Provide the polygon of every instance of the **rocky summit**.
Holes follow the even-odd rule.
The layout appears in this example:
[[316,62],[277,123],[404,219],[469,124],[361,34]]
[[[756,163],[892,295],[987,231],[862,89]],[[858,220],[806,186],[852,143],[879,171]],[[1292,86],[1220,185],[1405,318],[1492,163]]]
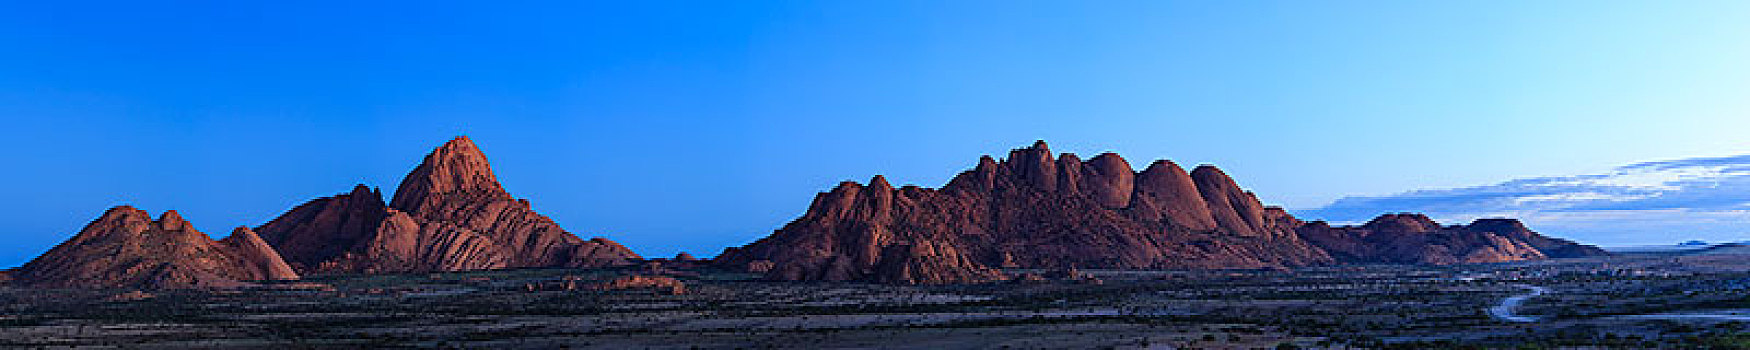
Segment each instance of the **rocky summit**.
[[297,207],[257,229],[263,239],[304,272],[352,272],[357,273],[451,271],[531,267],[596,267],[622,264],[640,257],[621,245],[602,238],[584,240],[568,232],[547,217],[532,210],[528,201],[514,198],[499,184],[483,153],[469,138],[459,136],[436,149],[402,180],[391,202],[385,203],[380,192],[361,185],[346,194],[316,199]]
[[1084,160],[1071,153],[1054,156],[1042,140],[1029,147],[1012,150],[1004,160],[984,155],[973,169],[961,173],[940,189],[890,185],[884,177],[877,175],[866,185],[848,181],[816,196],[806,213],[767,237],[746,246],[726,249],[715,261],[729,267],[763,273],[776,280],[865,281],[905,284],[964,283],[1003,279],[1000,268],[1058,269],[1063,268],[1169,269],[1270,268],[1361,262],[1452,263],[1506,261],[1601,253],[1598,249],[1536,235],[1516,222],[1484,221],[1462,228],[1443,228],[1433,223],[1389,217],[1359,228],[1333,228],[1321,222],[1305,223],[1279,208],[1266,206],[1219,168],[1205,164],[1188,172],[1169,160],[1157,160],[1138,173],[1123,157],[1109,152]]
[[77,235],[11,273],[15,283],[32,287],[57,288],[117,288],[140,289],[227,288],[247,286],[252,281],[299,279],[299,275],[272,249],[247,228],[239,228],[228,238],[218,242],[198,231],[175,211],[166,211],[155,221],[145,212],[125,205],[109,210],[86,226]]

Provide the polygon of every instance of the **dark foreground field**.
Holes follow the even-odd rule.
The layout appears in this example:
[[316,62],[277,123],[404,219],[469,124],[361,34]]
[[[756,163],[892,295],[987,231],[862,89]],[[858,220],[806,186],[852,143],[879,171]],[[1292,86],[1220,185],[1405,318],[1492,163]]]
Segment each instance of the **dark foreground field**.
[[[550,269],[380,276],[317,276],[302,283],[224,292],[155,292],[0,289],[0,347],[228,348],[233,347],[323,348],[394,347],[527,348],[1405,348],[1605,345],[1613,347],[1750,347],[1750,333],[1735,309],[1750,310],[1750,254],[1647,255],[1503,265],[1436,267],[1375,266],[1272,271],[1091,271],[1095,278],[964,286],[893,286],[841,283],[786,283],[758,281],[754,276],[681,265],[585,270]],[[668,289],[595,290],[578,287],[624,275],[668,275],[687,283],[680,295]],[[1550,293],[1529,299],[1511,312],[1537,321],[1513,322],[1492,317],[1488,310],[1509,296],[1526,293],[1526,286],[1544,286]]]

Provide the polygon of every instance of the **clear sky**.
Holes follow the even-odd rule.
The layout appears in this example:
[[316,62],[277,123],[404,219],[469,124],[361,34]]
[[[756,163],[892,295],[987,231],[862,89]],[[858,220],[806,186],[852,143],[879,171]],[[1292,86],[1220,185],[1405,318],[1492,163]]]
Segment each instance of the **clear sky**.
[[455,135],[468,134],[486,151],[507,188],[579,235],[610,237],[649,257],[685,251],[707,256],[765,235],[804,210],[815,192],[882,173],[895,182],[937,187],[978,158],[1045,139],[1057,150],[1087,154],[1117,150],[1139,166],[1154,158],[1219,165],[1268,202],[1293,208],[1318,207],[1341,197],[1485,184],[1516,178],[1602,172],[1637,161],[1750,154],[1750,1],[1552,1],[1156,1],[586,2],[142,2],[0,1],[0,118],[4,118],[0,266],[15,266],[69,237],[107,207],[127,203],[149,211],[178,210],[201,230],[221,236],[237,225],[256,226],[309,199],[344,192],[357,182],[391,189],[426,152]]

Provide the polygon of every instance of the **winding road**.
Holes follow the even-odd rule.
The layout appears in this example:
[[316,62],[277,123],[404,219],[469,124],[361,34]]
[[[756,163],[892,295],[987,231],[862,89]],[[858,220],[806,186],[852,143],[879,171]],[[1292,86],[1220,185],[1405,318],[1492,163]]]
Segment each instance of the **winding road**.
[[1530,293],[1517,295],[1506,298],[1497,305],[1488,309],[1488,313],[1492,316],[1503,321],[1524,323],[1535,322],[1539,319],[1533,316],[1522,316],[1514,314],[1514,310],[1522,303],[1528,299],[1546,294],[1549,290],[1543,287],[1523,284],[1518,284],[1514,286],[1528,289]]

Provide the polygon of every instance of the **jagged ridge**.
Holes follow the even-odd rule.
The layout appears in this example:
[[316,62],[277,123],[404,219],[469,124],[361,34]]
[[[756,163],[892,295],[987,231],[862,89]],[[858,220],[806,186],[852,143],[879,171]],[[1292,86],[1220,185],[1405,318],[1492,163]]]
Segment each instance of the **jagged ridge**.
[[[1204,165],[1187,172],[1171,161],[1159,159],[1138,173],[1120,156],[1109,152],[1084,161],[1069,153],[1053,158],[1048,146],[1042,140],[1029,147],[1012,150],[1003,161],[984,155],[973,169],[959,174],[939,190],[908,186],[895,189],[879,174],[866,185],[848,181],[816,197],[805,214],[767,237],[743,247],[726,249],[717,261],[731,267],[763,272],[771,279],[836,281],[857,280],[893,283],[952,283],[985,281],[1001,278],[994,268],[1260,268],[1377,261],[1433,263],[1505,261],[1594,254],[1597,249],[1543,237],[1512,222],[1483,222],[1445,234],[1398,240],[1349,239],[1372,232],[1397,232],[1386,229],[1331,228],[1323,223],[1306,224],[1279,208],[1267,207],[1217,167]],[[1379,256],[1388,252],[1413,258]]]
[[[733,266],[773,266],[767,275],[782,280],[869,280],[892,283],[977,281],[997,278],[992,267],[1060,268],[1067,267],[1130,268],[1193,268],[1299,266],[1333,262],[1328,255],[1293,235],[1292,218],[1279,209],[1265,207],[1216,168],[1205,166],[1188,173],[1169,161],[1156,162],[1139,174],[1118,154],[1102,154],[1084,162],[1072,153],[1053,158],[1046,143],[1039,142],[1030,147],[1013,150],[1004,161],[983,156],[976,167],[955,177],[940,190],[910,186],[894,189],[879,175],[867,187],[850,181],[817,196],[807,213],[773,234],[750,245],[726,250],[719,260]],[[938,259],[940,268],[896,274],[885,272],[918,259]],[[930,248],[898,250],[918,252],[913,256],[881,252],[896,244]]]

